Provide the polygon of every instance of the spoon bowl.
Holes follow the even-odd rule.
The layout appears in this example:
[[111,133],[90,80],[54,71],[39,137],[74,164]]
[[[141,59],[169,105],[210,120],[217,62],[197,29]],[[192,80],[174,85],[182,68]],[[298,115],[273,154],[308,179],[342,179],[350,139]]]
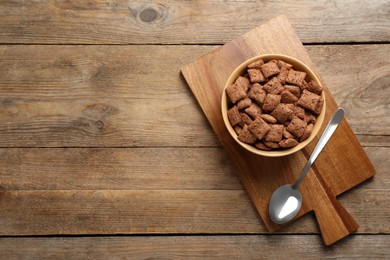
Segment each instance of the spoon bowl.
[[273,194],[270,201],[269,214],[272,221],[278,224],[282,224],[293,219],[299,211],[301,207],[302,201],[302,197],[298,189],[294,189],[293,185],[289,184],[285,184],[287,185],[280,186]]

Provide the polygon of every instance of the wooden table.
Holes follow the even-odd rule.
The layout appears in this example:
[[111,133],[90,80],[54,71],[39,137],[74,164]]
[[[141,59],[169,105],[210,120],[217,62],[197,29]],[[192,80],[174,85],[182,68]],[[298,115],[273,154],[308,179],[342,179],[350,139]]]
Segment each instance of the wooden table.
[[[300,1],[299,5],[294,1],[125,1],[18,1],[2,0],[0,7],[0,258],[50,258],[55,259],[96,258],[100,259],[123,258],[138,259],[151,258],[188,259],[211,258],[268,259],[359,258],[390,259],[390,177],[389,173],[390,135],[390,1]],[[377,176],[338,198],[361,226],[356,233],[330,247],[324,247],[312,214],[308,214],[276,233],[269,233],[238,179],[230,162],[180,72],[181,67],[280,13],[287,15],[338,103],[347,110],[346,117],[377,171]]]

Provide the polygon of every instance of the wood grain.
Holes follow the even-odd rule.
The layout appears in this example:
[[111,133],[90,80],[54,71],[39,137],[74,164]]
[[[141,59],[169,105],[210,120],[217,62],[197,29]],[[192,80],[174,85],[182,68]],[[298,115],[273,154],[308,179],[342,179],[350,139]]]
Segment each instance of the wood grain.
[[388,42],[390,38],[390,23],[388,17],[390,10],[389,1],[375,0],[368,3],[363,0],[309,1],[311,0],[300,1],[299,6],[294,0],[282,1],[209,1],[184,1],[162,0],[150,2],[139,2],[119,0],[62,1],[20,1],[2,0],[0,11],[0,43],[94,44],[173,44],[224,43],[246,32],[274,16],[283,13],[287,14],[292,22],[303,42],[374,42],[383,41]]
[[[2,190],[0,194],[0,217],[2,225],[0,236],[41,235],[135,234],[270,234],[245,191],[241,190],[95,190],[41,190],[29,190],[21,191]],[[390,196],[390,189],[366,189],[360,188],[349,192],[340,198],[341,202],[355,218],[360,225],[357,234],[390,233],[390,210],[388,203]],[[279,232],[285,234],[302,234],[313,233],[320,234],[312,214],[308,214],[285,227]]]
[[[0,190],[242,190],[243,188],[237,177],[232,164],[227,155],[222,148],[81,148],[49,148],[45,149],[37,148],[1,148],[0,153],[2,160],[0,171]],[[362,188],[367,189],[388,189],[390,185],[390,176],[388,172],[390,165],[388,158],[390,147],[369,147],[364,149],[377,171],[376,180],[366,182]]]
[[[216,48],[216,46],[31,46],[2,45],[0,49],[0,117],[2,121],[0,125],[0,147],[106,147],[185,146],[189,147],[208,146],[221,146],[179,72],[183,65]],[[390,51],[390,44],[349,46],[345,45],[323,46],[305,46],[337,102],[347,109],[346,118],[364,146],[389,146],[390,118],[388,111],[390,107],[389,95],[390,63],[386,56]],[[164,67],[157,63],[155,57],[160,57],[164,62]]]
[[338,243],[335,247],[325,248],[320,245],[320,238],[315,235],[292,235],[288,236],[280,235],[253,235],[231,236],[171,236],[97,237],[79,237],[25,238],[0,238],[0,250],[5,258],[18,258],[41,259],[45,258],[56,259],[137,259],[152,259],[156,258],[171,259],[266,259],[327,259],[331,258],[344,259],[388,259],[390,255],[388,247],[390,236],[382,235],[353,235],[349,238]]

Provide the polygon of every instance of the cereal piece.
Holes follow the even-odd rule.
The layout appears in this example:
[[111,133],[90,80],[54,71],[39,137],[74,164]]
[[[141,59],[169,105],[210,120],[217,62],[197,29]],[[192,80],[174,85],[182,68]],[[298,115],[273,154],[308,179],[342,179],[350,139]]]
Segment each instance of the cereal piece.
[[301,91],[300,87],[292,85],[284,85],[285,89],[287,90],[294,95],[299,98],[301,95]]
[[293,111],[294,113],[292,114],[298,117],[303,120],[304,120],[305,116],[305,109],[299,106],[294,106]]
[[268,147],[273,148],[271,149],[276,149],[280,147],[279,143],[277,142],[268,141],[264,141],[264,144]]
[[258,139],[262,139],[269,131],[271,129],[270,125],[260,118],[258,118],[252,122],[248,127],[249,131],[251,131]]
[[294,117],[291,121],[289,125],[287,126],[287,130],[295,136],[299,138],[300,137],[302,136],[307,125],[307,123],[306,122],[302,120],[297,117]]
[[277,79],[283,84],[285,84],[285,81],[288,75],[289,71],[286,67],[282,67],[280,68],[280,72],[277,76]]
[[246,123],[246,125],[250,125],[252,123],[252,119],[245,113],[240,113],[241,119],[241,121],[240,126],[243,127]]
[[323,90],[322,86],[317,83],[316,81],[312,80],[308,83],[307,87],[307,91],[308,90],[316,94],[321,95],[321,94]]
[[284,89],[284,88],[280,81],[275,77],[274,77],[263,86],[264,90],[269,94],[274,94],[276,95],[281,93]]
[[302,85],[300,87],[302,90],[307,89],[308,85],[309,84],[305,81],[307,80],[303,80]]
[[247,77],[239,76],[235,82],[238,86],[239,86],[246,92],[248,91],[250,82],[248,78]]
[[266,135],[265,136],[265,141],[276,142],[280,142],[282,139],[283,125],[277,124],[273,124]]
[[286,127],[284,127],[283,130],[282,135],[286,138],[294,138],[294,137],[291,133],[287,131]]
[[257,83],[255,83],[249,91],[248,94],[248,96],[256,101],[257,103],[261,104],[263,103],[266,96],[266,92],[265,91],[261,85]]
[[268,123],[275,124],[277,123],[277,119],[274,117],[268,114],[263,114],[259,117],[261,118]]
[[249,69],[247,70],[250,78],[250,81],[254,83],[262,82],[266,81],[266,79],[262,73],[260,69]]
[[280,71],[280,70],[275,60],[273,60],[266,63],[261,66],[261,70],[263,74],[266,78],[273,76],[279,73]]
[[291,92],[287,90],[283,90],[281,93],[281,102],[284,103],[296,103],[294,102],[298,101],[298,97],[297,97],[291,93]]
[[290,68],[289,73],[286,79],[286,82],[289,83],[296,85],[301,86],[306,76],[306,73],[301,71],[298,71],[291,69]]
[[263,110],[269,112],[273,110],[279,105],[281,99],[281,95],[267,94],[264,101],[263,106],[262,105]]
[[267,146],[262,142],[256,142],[255,145],[255,147],[261,150],[269,151],[273,149]]
[[284,67],[288,69],[292,68],[294,66],[290,64],[281,60],[277,60],[276,62],[279,67],[280,68]]
[[324,99],[320,98],[316,107],[314,111],[314,114],[315,112],[318,116],[320,114],[324,103]]
[[252,69],[257,68],[255,69],[260,69],[261,67],[264,63],[265,62],[261,59],[259,60],[258,60],[252,63],[247,66],[249,68],[247,69]]
[[240,99],[242,100],[238,101],[237,106],[239,110],[249,107],[252,103],[252,100],[249,98],[243,98],[245,99]]
[[287,104],[280,103],[271,113],[271,117],[272,116],[277,119],[280,123],[282,123],[286,122],[290,118],[293,113],[293,110],[289,108]]
[[299,144],[298,143],[298,141],[296,139],[290,138],[286,138],[288,139],[285,139],[279,142],[280,147],[285,148],[289,148],[294,147]]
[[260,106],[255,103],[252,103],[249,107],[245,109],[245,112],[249,115],[254,119],[260,117],[261,113],[262,115],[262,110]]
[[285,103],[286,107],[292,110],[294,110],[295,105],[291,103]]
[[238,125],[234,126],[233,128],[237,135],[239,135],[241,133],[242,129],[242,127]]
[[316,117],[310,112],[305,111],[305,114],[303,120],[308,123],[312,123],[314,124],[316,120]]
[[244,125],[243,129],[242,130],[238,136],[237,139],[245,143],[250,144],[254,144],[257,139],[255,135],[249,131],[248,126],[249,125]]
[[316,108],[321,97],[318,95],[306,90],[303,90],[303,92],[299,100],[298,99],[298,104],[303,107],[312,111],[316,111]]
[[229,109],[227,113],[229,121],[232,126],[234,126],[240,123],[241,121],[241,117],[238,109],[237,106],[232,107],[234,108]]
[[226,92],[228,95],[230,99],[230,100],[233,104],[235,103],[246,96],[246,93],[243,88],[238,85],[238,84],[235,83],[230,86],[226,88]]
[[309,124],[305,129],[303,134],[300,138],[299,141],[302,142],[308,138],[311,134],[314,126],[313,124]]

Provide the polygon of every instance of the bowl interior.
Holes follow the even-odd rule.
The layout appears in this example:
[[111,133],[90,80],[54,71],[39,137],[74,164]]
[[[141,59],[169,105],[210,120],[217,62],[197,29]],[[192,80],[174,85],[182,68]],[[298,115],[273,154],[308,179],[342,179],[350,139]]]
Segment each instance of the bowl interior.
[[303,71],[307,73],[305,80],[307,81],[311,79],[315,80],[318,84],[322,85],[318,78],[311,69],[301,62],[294,58],[285,55],[277,54],[269,54],[265,55],[260,55],[252,58],[244,62],[235,69],[230,76],[225,84],[222,96],[221,105],[223,119],[226,127],[233,138],[244,148],[249,151],[259,155],[271,157],[276,157],[285,156],[296,152],[300,150],[313,140],[313,139],[317,134],[323,122],[326,108],[326,103],[325,96],[323,91],[321,95],[324,100],[324,104],[322,108],[321,112],[318,116],[314,125],[312,133],[306,140],[300,143],[296,146],[292,148],[283,150],[267,151],[261,150],[254,147],[248,144],[242,142],[237,139],[237,135],[230,123],[227,116],[227,112],[229,107],[229,101],[227,97],[226,90],[227,87],[233,84],[236,79],[242,74],[249,64],[257,60],[262,59],[267,62],[273,59],[277,59],[282,60],[288,63],[292,64],[294,69],[297,70]]

